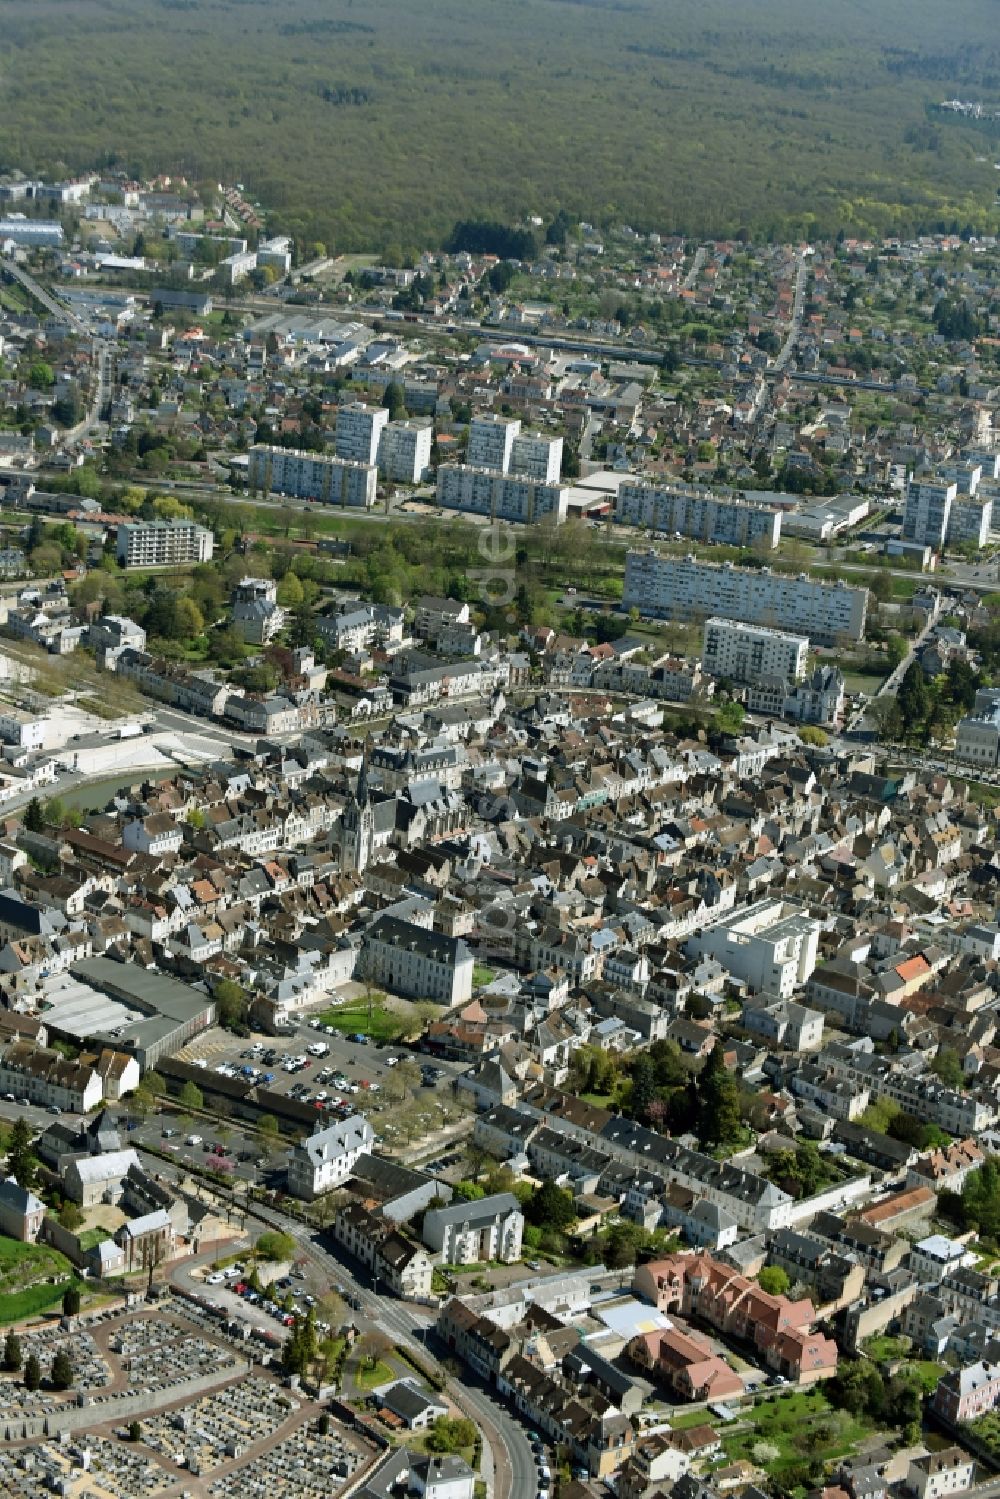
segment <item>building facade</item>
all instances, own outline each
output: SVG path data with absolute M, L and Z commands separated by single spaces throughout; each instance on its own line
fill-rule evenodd
M 704 627 L 702 666 L 705 671 L 741 683 L 755 683 L 763 677 L 778 677 L 785 682 L 801 680 L 805 676 L 809 646 L 807 637 L 714 617 L 707 620 Z
M 701 542 L 742 546 L 756 546 L 773 551 L 780 538 L 782 518 L 778 510 L 748 501 L 716 496 L 704 491 L 671 485 L 656 485 L 641 481 L 629 481 L 619 487 L 614 509 L 614 521 Z
M 214 537 L 211 530 L 186 520 L 131 522 L 118 526 L 116 552 L 119 563 L 127 568 L 191 564 L 210 561 L 214 551 Z
M 377 470 L 375 466 L 330 455 L 256 444 L 250 451 L 248 463 L 248 483 L 252 492 L 278 493 L 344 507 L 369 509 L 375 504 L 377 491 Z
M 766 568 L 757 570 L 659 555 L 654 549 L 627 553 L 623 605 L 626 610 L 634 607 L 645 616 L 696 621 L 715 616 L 802 634 L 824 645 L 863 639 L 868 601 L 868 589 L 814 580 L 804 575 L 794 577 L 775 574 Z

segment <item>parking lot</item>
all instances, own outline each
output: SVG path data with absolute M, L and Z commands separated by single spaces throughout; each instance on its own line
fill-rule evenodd
M 455 1076 L 465 1070 L 465 1064 L 432 1058 L 401 1043 L 378 1043 L 358 1034 L 348 1036 L 305 1019 L 288 1036 L 239 1038 L 217 1028 L 195 1039 L 180 1054 L 180 1058 L 206 1072 L 214 1071 L 229 1079 L 243 1078 L 314 1108 L 324 1123 L 361 1112 L 372 1120 L 379 1148 L 388 1153 L 405 1155 L 430 1148 L 444 1130 L 457 1125 L 470 1113 L 463 1099 L 456 1097 L 451 1086 Z M 231 1125 L 235 1174 L 249 1175 L 240 1156 L 252 1152 L 254 1163 L 260 1158 L 259 1144 L 252 1132 L 246 1145 L 237 1150 L 238 1124 Z M 179 1155 L 184 1156 L 183 1138 L 175 1141 Z M 269 1163 L 273 1172 L 277 1156 Z

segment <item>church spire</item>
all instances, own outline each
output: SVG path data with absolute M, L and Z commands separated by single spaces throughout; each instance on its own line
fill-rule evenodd
M 365 737 L 362 760 L 357 781 L 356 800 L 360 807 L 366 807 L 370 800 L 370 793 L 368 781 L 368 758 L 371 741 L 370 734 Z

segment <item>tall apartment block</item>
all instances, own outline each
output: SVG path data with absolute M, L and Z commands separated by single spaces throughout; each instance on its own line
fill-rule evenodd
M 956 545 L 969 544 L 979 550 L 989 539 L 997 480 L 991 477 L 983 484 L 983 465 L 977 458 L 943 469 L 932 479 L 911 480 L 907 489 L 903 526 L 903 538 L 940 550 L 946 542 Z M 990 474 L 997 464 L 991 463 Z
M 804 574 L 794 577 L 772 573 L 767 567 L 759 570 L 660 555 L 654 549 L 627 553 L 623 601 L 624 610 L 634 607 L 642 614 L 669 619 L 702 620 L 714 616 L 801 634 L 816 642 L 828 644 L 863 639 L 868 599 L 868 589 L 814 580 Z
M 565 485 L 544 483 L 532 479 L 464 465 L 440 466 L 437 476 L 437 501 L 440 506 L 513 522 L 528 523 L 552 514 L 558 523 L 566 519 L 567 489 Z
M 353 402 L 338 408 L 335 438 L 335 451 L 338 458 L 371 466 L 377 463 L 381 436 L 389 421 L 389 413 L 386 408 L 367 405 L 361 402 Z
M 496 472 L 507 473 L 510 467 L 514 443 L 521 430 L 521 420 L 497 416 L 487 413 L 474 416 L 470 425 L 466 458 L 468 467 L 492 470 Z
M 249 452 L 248 482 L 251 490 L 317 500 L 329 504 L 369 509 L 376 503 L 377 469 L 373 466 L 339 458 L 332 455 L 256 444 Z
M 781 530 L 781 514 L 776 510 L 758 504 L 716 496 L 691 488 L 654 485 L 643 482 L 625 482 L 619 488 L 614 510 L 615 521 L 702 542 L 746 546 L 757 544 L 771 550 L 777 546 Z
M 406 483 L 420 483 L 430 469 L 433 438 L 433 425 L 432 421 L 398 420 L 388 422 L 382 430 L 378 454 L 378 466 L 382 474 L 391 481 Z
M 532 478 L 545 483 L 558 483 L 561 473 L 563 446 L 563 437 L 522 432 L 515 438 L 511 452 L 510 472 L 525 477 Z
M 131 522 L 120 525 L 117 532 L 116 553 L 118 561 L 127 568 L 179 565 L 210 561 L 213 555 L 215 539 L 211 530 L 186 520 Z
M 807 637 L 714 617 L 705 622 L 702 658 L 703 669 L 717 676 L 729 678 L 736 682 L 754 684 L 764 678 L 779 678 L 783 683 L 802 680 L 806 672 L 809 643 Z

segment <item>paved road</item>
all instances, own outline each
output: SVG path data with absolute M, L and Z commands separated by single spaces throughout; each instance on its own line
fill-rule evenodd
M 63 319 L 81 335 L 89 333 L 90 329 L 77 315 L 64 304 L 60 302 L 21 267 L 11 259 L 0 259 L 0 272 L 16 281 L 42 306 L 54 316 Z
M 796 257 L 797 263 L 796 269 L 792 311 L 787 334 L 783 345 L 773 363 L 772 372 L 779 372 L 783 370 L 791 357 L 801 330 L 806 279 L 806 264 L 804 251 L 799 251 Z
M 707 246 L 699 246 L 696 251 L 691 266 L 682 281 L 679 290 L 686 291 L 693 288 L 707 257 Z

